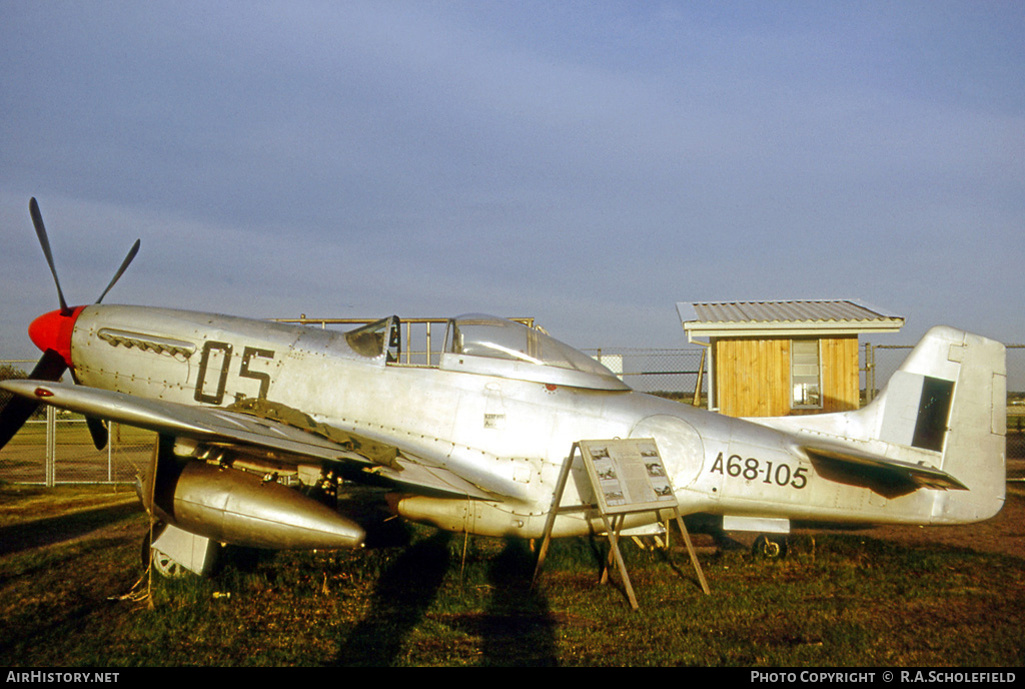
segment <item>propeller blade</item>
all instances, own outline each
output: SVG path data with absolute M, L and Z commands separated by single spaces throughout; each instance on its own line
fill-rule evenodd
M 96 301 L 98 305 L 120 278 L 134 258 L 140 248 L 141 240 L 137 239 L 125 258 L 120 267 L 104 291 Z
M 37 236 L 54 279 L 58 294 L 59 301 L 62 313 L 69 313 L 70 311 L 62 291 L 57 274 L 49 242 L 39 207 L 36 200 L 33 196 L 30 200 L 30 212 Z
M 108 429 L 106 425 L 101 419 L 91 416 L 85 416 L 85 420 L 95 447 L 98 451 L 104 449 L 108 441 L 109 437 Z M 80 385 L 80 382 L 73 368 L 70 374 L 75 385 Z
M 37 402 L 20 396 L 14 396 L 0 411 L 0 448 L 3 448 L 18 431 L 39 406 Z M 58 381 L 68 367 L 62 356 L 53 350 L 47 350 L 34 368 L 29 377 L 37 380 Z
M 39 403 L 31 399 L 15 396 L 0 410 L 0 448 L 6 445 L 38 407 Z M 68 315 L 72 313 L 65 299 L 56 270 L 51 248 L 37 200 L 32 196 L 29 203 L 31 216 L 38 239 L 56 285 L 62 315 Z M 57 381 L 69 367 L 63 356 L 53 349 L 47 349 L 29 377 L 37 380 Z M 139 251 L 141 240 L 136 240 L 115 274 L 96 302 L 98 305 L 121 277 Z M 100 419 L 87 417 L 86 421 L 96 449 L 104 448 L 108 441 L 108 430 Z M 72 376 L 78 385 L 78 381 L 72 371 Z
M 101 419 L 86 415 L 85 419 L 95 447 L 98 451 L 104 449 L 108 441 L 109 435 L 107 427 Z

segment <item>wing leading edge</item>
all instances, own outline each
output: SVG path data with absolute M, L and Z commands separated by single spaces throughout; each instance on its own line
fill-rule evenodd
M 277 405 L 256 403 L 246 400 L 230 408 L 198 407 L 160 400 L 148 399 L 102 389 L 29 379 L 4 381 L 0 387 L 19 396 L 85 415 L 153 431 L 159 434 L 188 438 L 218 446 L 278 453 L 282 461 L 312 460 L 318 463 L 342 464 L 383 479 L 416 489 L 434 491 L 484 499 L 500 497 L 483 490 L 444 467 L 444 458 L 432 458 L 408 454 L 398 447 L 320 424 L 301 412 Z

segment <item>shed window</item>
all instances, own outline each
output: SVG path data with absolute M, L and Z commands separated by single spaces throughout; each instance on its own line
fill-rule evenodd
M 818 340 L 793 340 L 791 350 L 791 371 L 792 393 L 791 407 L 795 409 L 822 408 L 820 355 L 819 344 Z

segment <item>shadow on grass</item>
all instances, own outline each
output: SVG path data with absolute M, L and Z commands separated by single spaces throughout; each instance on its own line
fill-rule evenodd
M 30 522 L 0 528 L 0 555 L 5 555 L 33 548 L 42 547 L 69 540 L 86 534 L 99 528 L 137 515 L 140 511 L 138 502 L 133 501 L 116 505 L 87 510 L 68 515 L 37 520 Z
M 480 632 L 483 639 L 484 664 L 498 666 L 558 666 L 554 637 L 554 624 L 546 598 L 530 586 L 536 562 L 536 556 L 528 550 L 524 541 L 510 539 L 503 550 L 489 567 L 489 578 L 493 585 L 493 593 L 486 610 L 486 617 L 482 619 Z
M 537 556 L 530 552 L 522 539 L 506 539 L 504 549 L 489 562 L 487 573 L 491 595 L 482 611 L 462 613 L 448 617 L 445 621 L 452 627 L 481 640 L 479 665 L 509 667 L 551 667 L 559 665 L 554 640 L 554 629 L 556 622 L 550 612 L 546 598 L 531 586 Z
M 420 621 L 436 595 L 450 564 L 449 540 L 452 534 L 440 531 L 433 536 L 409 546 L 388 570 L 381 575 L 374 596 L 373 607 L 363 621 L 358 624 L 339 650 L 334 663 L 344 666 L 390 666 L 402 650 L 404 640 Z
M 488 565 L 487 576 L 493 592 L 483 612 L 443 616 L 445 623 L 470 636 L 481 639 L 480 666 L 554 666 L 558 665 L 554 637 L 554 623 L 546 599 L 530 586 L 536 559 L 522 540 L 509 539 L 500 554 Z M 347 638 L 335 658 L 335 664 L 346 666 L 392 666 L 406 647 L 407 637 L 419 626 L 438 595 L 446 576 L 453 564 L 450 533 L 439 531 L 431 537 L 408 546 L 401 556 L 380 576 L 374 595 L 372 609 Z M 451 649 L 461 655 L 466 650 Z

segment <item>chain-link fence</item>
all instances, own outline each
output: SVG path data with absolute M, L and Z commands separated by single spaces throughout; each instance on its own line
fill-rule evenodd
M 0 453 L 0 480 L 17 483 L 53 485 L 64 483 L 132 483 L 138 473 L 147 466 L 151 456 L 154 434 L 118 424 L 109 424 L 109 441 L 104 449 L 96 450 L 84 419 L 48 407 L 40 411 L 42 418 L 30 419 Z
M 96 450 L 84 418 L 41 404 L 38 409 L 0 452 L 0 480 L 13 483 L 53 485 L 64 483 L 131 483 L 150 460 L 154 438 L 153 433 L 117 424 L 109 424 L 109 443 L 101 450 Z M 0 361 L 0 378 L 25 378 L 36 362 L 20 360 Z M 0 408 L 6 406 L 12 394 L 0 389 Z
M 0 453 L 0 481 L 53 485 L 59 483 L 108 483 L 133 481 L 138 471 L 149 463 L 154 434 L 129 427 L 111 424 L 108 447 L 96 451 L 83 418 L 42 407 Z M 635 390 L 661 395 L 699 406 L 706 406 L 708 365 L 706 347 L 683 349 L 593 349 L 585 351 L 619 375 Z M 1025 458 L 1025 345 L 1009 345 L 1007 349 L 1008 388 L 1008 458 Z M 886 382 L 911 350 L 912 346 L 866 344 L 861 348 L 863 400 L 871 399 Z M 23 377 L 35 362 L 0 361 L 0 374 Z M 0 407 L 6 404 L 9 394 L 0 391 Z
M 704 404 L 707 385 L 706 347 L 684 349 L 639 349 L 633 348 L 611 349 L 587 349 L 583 350 L 618 375 L 636 391 L 657 394 L 697 404 Z

